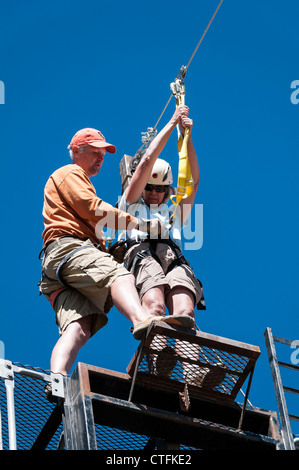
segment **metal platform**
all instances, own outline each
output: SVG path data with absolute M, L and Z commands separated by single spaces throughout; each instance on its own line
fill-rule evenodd
M 177 327 L 170 327 L 164 323 L 157 322 L 148 329 L 147 334 L 129 364 L 127 373 L 122 373 L 79 362 L 71 376 L 63 379 L 55 374 L 47 374 L 18 367 L 8 361 L 3 361 L 2 376 L 7 392 L 7 403 L 11 405 L 6 414 L 4 394 L 1 402 L 3 433 L 6 444 L 9 431 L 15 414 L 17 448 L 40 450 L 54 447 L 67 450 L 127 450 L 150 451 L 167 449 L 184 451 L 195 450 L 228 449 L 232 450 L 249 449 L 275 450 L 281 447 L 281 435 L 276 412 L 254 407 L 248 403 L 248 394 L 255 363 L 260 353 L 257 347 L 201 332 L 193 332 Z M 45 400 L 43 385 L 46 381 L 51 383 L 57 404 L 51 404 Z M 248 382 L 244 402 L 239 404 L 235 399 L 244 381 Z M 10 392 L 14 389 L 17 408 L 13 410 L 13 397 Z M 32 416 L 39 429 L 32 427 Z M 43 412 L 43 420 L 39 419 L 41 408 Z
M 112 371 L 85 364 L 79 363 L 68 384 L 67 399 L 64 406 L 65 414 L 64 428 L 66 449 L 103 449 L 112 432 L 116 437 L 109 448 L 122 450 L 129 437 L 134 441 L 134 449 L 145 450 L 161 448 L 161 441 L 164 449 L 252 449 L 275 450 L 280 441 L 280 435 L 276 413 L 250 406 L 246 407 L 242 429 L 237 429 L 242 411 L 242 404 L 209 400 L 194 395 L 190 396 L 191 406 L 189 411 L 182 411 L 179 397 L 176 388 L 159 388 L 160 381 L 154 380 L 145 384 L 136 380 L 133 402 L 127 401 L 132 382 L 131 377 L 127 374 Z M 98 431 L 104 428 L 105 432 L 100 437 Z
M 169 449 L 275 449 L 279 446 L 281 437 L 276 413 L 248 405 L 248 395 L 255 363 L 260 354 L 258 347 L 238 342 L 206 333 L 187 330 L 179 327 L 171 327 L 163 322 L 153 322 L 127 368 L 127 374 L 79 363 L 68 383 L 65 407 L 65 426 L 66 448 L 102 448 L 112 430 L 127 441 L 129 436 L 145 450 L 158 448 Z M 243 404 L 236 403 L 235 398 L 247 378 L 248 384 Z M 105 428 L 105 436 L 99 439 L 98 428 Z M 68 430 L 67 421 L 78 424 L 74 427 L 70 425 Z

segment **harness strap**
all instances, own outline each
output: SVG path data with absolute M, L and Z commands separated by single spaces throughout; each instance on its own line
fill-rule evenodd
M 189 263 L 186 259 L 182 254 L 180 250 L 176 245 L 171 239 L 164 239 L 152 240 L 148 239 L 142 241 L 150 241 L 150 246 L 146 249 L 141 251 L 133 258 L 128 266 L 128 270 L 134 274 L 137 264 L 143 259 L 150 256 L 152 257 L 162 266 L 161 262 L 159 258 L 156 253 L 157 243 L 167 243 L 174 251 L 177 258 L 171 262 L 165 274 L 168 274 L 174 267 L 185 264 L 185 265 L 189 265 Z M 130 247 L 141 242 L 141 240 L 139 241 L 128 240 L 128 246 Z
M 91 246 L 85 245 L 77 248 L 70 252 L 59 264 L 56 270 L 56 277 L 59 282 L 64 286 L 67 287 L 71 287 L 64 281 L 63 281 L 60 275 L 60 271 L 66 262 L 75 254 L 83 249 L 88 248 Z
M 77 248 L 70 252 L 59 264 L 56 270 L 56 279 L 50 278 L 50 277 L 46 275 L 42 267 L 42 277 L 44 277 L 51 281 L 56 281 L 57 278 L 58 281 L 65 287 L 57 289 L 50 294 L 50 300 L 52 307 L 55 299 L 60 292 L 66 288 L 72 288 L 61 278 L 60 271 L 64 265 L 74 254 L 83 249 L 88 248 L 90 247 L 85 245 Z M 41 295 L 42 294 L 41 287 L 42 278 L 38 284 L 39 288 L 39 295 Z M 40 253 L 39 258 L 43 252 L 44 254 L 45 248 L 43 248 Z M 51 295 L 53 300 L 51 302 Z M 96 247 L 99 248 L 99 245 Z
M 72 289 L 72 287 L 67 284 L 61 277 L 60 271 L 67 261 L 75 254 L 83 249 L 91 247 L 88 245 L 84 245 L 77 248 L 72 251 L 64 258 L 62 260 L 59 264 L 56 270 L 56 277 L 59 282 L 63 287 L 58 288 L 49 295 L 49 298 L 52 308 L 54 308 L 55 301 L 60 294 L 67 289 Z M 42 248 L 42 249 L 39 255 L 39 259 L 42 260 L 42 256 L 45 252 L 47 245 Z M 46 275 L 42 267 L 42 276 L 46 277 L 49 281 L 54 281 L 57 279 L 53 279 Z M 38 284 L 39 288 L 39 295 L 43 294 L 42 293 L 41 288 L 42 278 Z M 101 245 L 94 245 L 96 248 L 101 249 Z
M 143 259 L 151 255 L 149 251 L 149 249 L 145 250 L 143 250 L 136 255 L 131 261 L 128 266 L 128 270 L 134 274 L 137 264 Z
M 189 264 L 183 255 L 179 255 L 181 256 L 174 260 L 172 262 L 167 269 L 167 270 L 165 274 L 167 275 L 173 269 L 177 266 L 185 265 L 189 265 Z

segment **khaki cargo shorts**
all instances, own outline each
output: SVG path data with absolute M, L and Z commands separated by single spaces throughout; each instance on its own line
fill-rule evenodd
M 164 285 L 165 298 L 174 287 L 185 287 L 191 291 L 194 295 L 195 305 L 203 300 L 203 291 L 201 283 L 195 276 L 191 267 L 186 264 L 174 267 L 171 271 L 166 274 L 168 268 L 173 261 L 177 258 L 175 253 L 171 247 L 165 243 L 157 243 L 156 255 L 159 259 L 160 263 L 151 256 L 147 256 L 137 263 L 134 273 L 136 286 L 141 300 L 143 296 L 150 288 Z M 138 252 L 149 248 L 149 242 L 141 242 L 140 244 L 132 247 L 128 250 L 125 256 L 124 261 L 126 268 L 130 267 L 133 260 Z
M 57 296 L 53 305 L 56 315 L 56 322 L 59 328 L 59 334 L 63 332 L 70 323 L 88 315 L 93 315 L 92 336 L 108 322 L 107 314 L 114 304 L 110 294 L 110 286 L 117 277 L 129 274 L 125 268 L 114 260 L 112 256 L 97 249 L 90 240 L 84 241 L 74 237 L 63 237 L 54 241 L 45 249 L 42 264 L 42 278 L 40 284 L 40 289 L 47 299 L 50 300 L 50 294 L 64 286 L 57 280 L 56 271 L 61 261 L 75 249 L 84 246 L 81 250 L 73 254 L 61 269 L 60 274 L 62 279 L 70 288 L 65 289 Z

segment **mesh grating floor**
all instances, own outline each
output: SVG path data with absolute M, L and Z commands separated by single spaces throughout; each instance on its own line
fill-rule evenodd
M 138 372 L 152 375 L 185 383 L 196 387 L 206 393 L 213 394 L 225 398 L 234 399 L 247 376 L 255 361 L 253 357 L 259 355 L 248 345 L 248 349 L 242 347 L 238 348 L 223 344 L 216 347 L 217 341 L 209 341 L 198 333 L 196 336 L 186 335 L 175 334 L 173 328 L 169 331 L 164 327 L 158 325 L 153 328 L 139 348 L 141 355 Z M 127 369 L 128 374 L 132 376 L 136 366 L 137 356 L 136 354 Z
M 147 449 L 152 450 L 157 449 L 157 443 L 152 439 L 148 436 L 143 435 L 114 428 L 107 426 L 96 424 L 95 426 L 96 430 L 97 442 L 98 450 L 116 450 L 114 451 L 133 450 L 139 451 Z M 198 448 L 182 445 L 180 447 L 181 450 L 200 450 Z
M 157 335 L 146 352 L 139 366 L 139 371 L 167 377 L 193 385 L 207 389 L 214 389 L 226 394 L 230 394 L 241 372 L 248 362 L 248 358 L 240 358 L 239 356 L 229 355 L 217 350 L 190 344 L 185 341 L 175 340 L 171 338 L 166 339 L 163 335 Z

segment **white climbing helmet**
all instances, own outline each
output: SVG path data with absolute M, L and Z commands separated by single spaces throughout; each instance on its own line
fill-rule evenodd
M 149 184 L 160 185 L 171 185 L 173 181 L 172 171 L 170 166 L 169 163 L 162 159 L 158 158 L 155 163 L 152 170 L 151 175 L 148 181 Z

